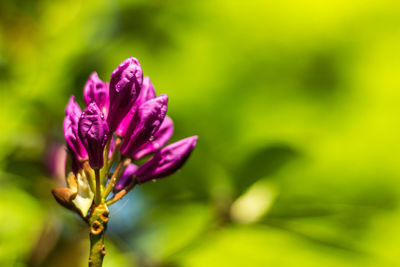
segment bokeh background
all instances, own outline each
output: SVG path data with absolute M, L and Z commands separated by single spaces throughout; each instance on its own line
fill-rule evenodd
M 65 104 L 73 93 L 82 105 L 82 87 L 91 72 L 96 71 L 103 80 L 108 80 L 113 69 L 129 55 L 139 58 L 145 74 L 150 76 L 158 92 L 170 95 L 169 112 L 175 123 L 174 140 L 197 134 L 199 138 L 197 148 L 181 171 L 168 178 L 140 186 L 122 201 L 111 207 L 111 219 L 107 236 L 105 266 L 187 267 L 226 266 L 400 266 L 400 194 L 400 2 L 395 0 L 263 1 L 208 0 L 197 1 L 163 0 L 137 1 L 85 0 L 1 0 L 0 5 L 0 266 L 86 266 L 88 253 L 88 230 L 78 217 L 57 204 L 50 193 L 51 188 L 59 186 L 59 180 L 47 163 L 63 142 L 62 125 Z

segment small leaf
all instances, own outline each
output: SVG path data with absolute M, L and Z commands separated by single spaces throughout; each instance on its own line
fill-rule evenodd
M 75 176 L 73 172 L 69 172 L 69 173 L 66 180 L 68 188 L 70 188 L 72 191 L 77 192 L 78 190 L 77 178 Z
M 72 201 L 76 207 L 81 212 L 83 216 L 86 216 L 92 204 L 93 198 L 94 198 L 94 194 L 91 190 L 86 177 L 78 173 L 77 177 L 78 187 L 78 193 L 75 199 Z

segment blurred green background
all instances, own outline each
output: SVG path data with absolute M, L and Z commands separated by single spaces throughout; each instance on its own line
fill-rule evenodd
M 70 95 L 74 94 L 82 105 L 82 87 L 92 71 L 97 71 L 103 80 L 108 80 L 113 69 L 129 55 L 139 58 L 145 74 L 150 76 L 158 92 L 170 95 L 169 112 L 175 123 L 174 140 L 197 134 L 199 138 L 197 148 L 181 171 L 168 178 L 136 188 L 129 196 L 111 208 L 105 266 L 188 267 L 222 266 L 400 266 L 398 252 L 400 245 L 400 103 L 400 2 L 387 0 L 269 1 L 204 0 L 200 1 L 158 0 L 145 1 L 77 0 L 1 0 L 0 5 L 0 266 L 86 266 L 88 251 L 88 230 L 77 216 L 65 210 L 54 201 L 49 191 L 60 183 L 49 171 L 46 162 L 57 143 L 63 144 L 62 124 L 65 106 Z

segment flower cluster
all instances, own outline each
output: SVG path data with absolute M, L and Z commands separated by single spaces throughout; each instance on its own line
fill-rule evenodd
M 73 95 L 70 99 L 65 110 L 64 134 L 69 154 L 71 170 L 67 178 L 67 188 L 54 189 L 53 193 L 57 201 L 66 207 L 78 211 L 83 218 L 92 213 L 94 208 L 100 204 L 109 205 L 120 199 L 137 184 L 164 177 L 173 173 L 183 165 L 196 145 L 197 136 L 193 136 L 165 146 L 173 134 L 173 121 L 167 116 L 168 96 L 164 94 L 157 96 L 153 85 L 148 77 L 143 77 L 143 72 L 139 62 L 136 58 L 130 57 L 121 63 L 112 73 L 109 83 L 102 81 L 96 73 L 92 74 L 84 87 L 83 96 L 86 108 L 82 111 Z M 153 154 L 154 155 L 138 167 L 138 161 Z M 113 197 L 107 198 L 112 191 Z

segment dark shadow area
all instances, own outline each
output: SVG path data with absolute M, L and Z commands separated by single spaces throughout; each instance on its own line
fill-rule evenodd
M 327 50 L 329 51 L 317 52 L 311 54 L 300 73 L 300 78 L 302 86 L 306 92 L 315 97 L 328 97 L 333 95 L 336 91 L 340 89 L 340 83 L 343 79 L 340 73 L 340 57 L 335 51 L 331 51 Z
M 298 151 L 288 145 L 284 144 L 280 144 L 276 144 L 270 145 L 260 148 L 248 157 L 245 160 L 241 165 L 235 176 L 234 183 L 236 187 L 237 196 L 239 195 L 244 191 L 251 185 L 258 180 L 265 177 L 272 175 L 292 160 L 299 156 Z

